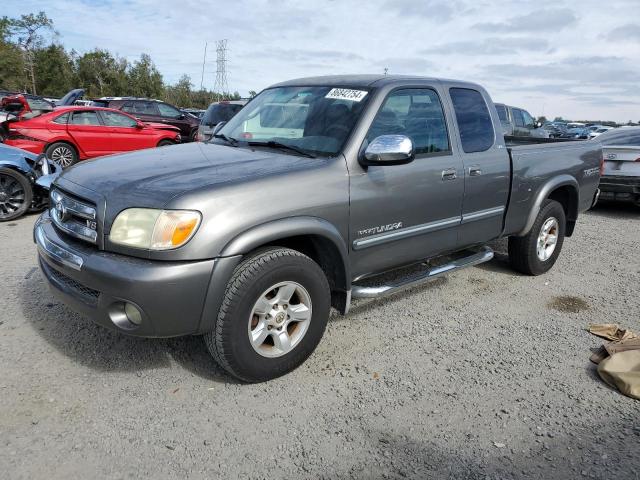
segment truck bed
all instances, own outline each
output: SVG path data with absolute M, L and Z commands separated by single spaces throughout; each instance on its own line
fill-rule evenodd
M 524 145 L 507 146 L 511 161 L 512 189 L 505 222 L 505 235 L 522 233 L 529 227 L 531 212 L 537 212 L 537 208 L 532 205 L 540 198 L 546 198 L 541 189 L 549 188 L 549 181 L 553 179 L 553 185 L 570 187 L 578 189 L 578 203 L 575 209 L 575 214 L 568 215 L 568 222 L 575 222 L 578 213 L 590 209 L 599 181 L 599 169 L 602 156 L 600 143 L 591 141 L 571 141 L 567 142 L 538 143 L 534 142 Z M 558 171 L 564 171 L 562 175 L 558 176 Z

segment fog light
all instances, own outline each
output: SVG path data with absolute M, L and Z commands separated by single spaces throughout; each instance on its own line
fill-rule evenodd
M 134 304 L 126 302 L 119 301 L 111 304 L 108 311 L 109 319 L 119 328 L 125 330 L 133 330 L 140 326 L 143 320 L 141 311 Z
M 142 322 L 142 315 L 136 306 L 130 303 L 125 303 L 125 308 L 124 306 L 125 313 L 129 321 L 138 327 Z

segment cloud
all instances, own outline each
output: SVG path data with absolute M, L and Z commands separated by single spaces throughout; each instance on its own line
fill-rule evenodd
M 627 24 L 615 28 L 603 36 L 606 40 L 614 42 L 640 42 L 640 24 Z
M 563 9 L 539 9 L 527 14 L 513 17 L 503 22 L 481 22 L 474 25 L 473 28 L 478 30 L 490 32 L 506 32 L 510 33 L 531 32 L 551 32 L 563 29 L 577 22 L 577 18 L 572 9 L 565 8 Z
M 614 56 L 576 56 L 565 58 L 559 61 L 540 64 L 517 64 L 513 63 L 484 65 L 482 69 L 485 75 L 491 75 L 512 81 L 527 79 L 553 79 L 557 81 L 568 81 L 578 85 L 610 85 L 614 80 L 617 85 L 628 84 L 636 84 L 640 74 L 639 70 L 631 66 L 622 58 Z
M 507 38 L 491 37 L 472 41 L 460 41 L 434 45 L 434 46 L 421 50 L 424 55 L 449 55 L 453 54 L 462 55 L 503 55 L 515 54 L 521 51 L 549 51 L 549 42 L 544 39 L 540 39 L 533 37 L 525 37 Z
M 460 7 L 460 2 L 436 0 L 424 0 L 420 1 L 412 0 L 387 0 L 383 5 L 383 9 L 387 9 L 393 11 L 398 15 L 407 18 L 418 16 L 422 19 L 429 19 L 433 21 L 448 21 L 452 19 L 454 14 Z
M 640 77 L 640 65 L 637 60 L 640 23 L 634 16 L 639 0 L 617 0 L 604 8 L 595 0 L 583 0 L 579 5 L 569 0 L 521 0 L 517 3 L 494 0 L 373 0 L 337 0 L 311 3 L 292 0 L 216 0 L 214 7 L 200 0 L 181 0 L 178 9 L 174 0 L 48 0 L 44 8 L 41 0 L 1 0 L 2 14 L 12 17 L 45 9 L 60 33 L 59 42 L 81 54 L 99 47 L 129 59 L 138 59 L 141 53 L 150 54 L 167 83 L 174 83 L 184 74 L 190 75 L 193 83 L 200 85 L 205 42 L 209 42 L 203 85 L 212 89 L 215 79 L 215 40 L 228 39 L 227 72 L 230 89 L 246 95 L 249 90 L 258 91 L 274 83 L 299 77 L 348 73 L 380 73 L 420 75 L 475 81 L 484 85 L 496 99 L 536 112 L 567 117 L 622 119 L 637 118 L 637 104 L 640 100 L 636 79 Z M 600 104 L 584 100 L 588 96 L 606 99 Z

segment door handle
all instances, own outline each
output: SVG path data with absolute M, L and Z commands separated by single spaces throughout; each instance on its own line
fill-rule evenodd
M 469 175 L 472 176 L 480 176 L 482 173 L 482 171 L 479 166 L 473 166 L 469 167 Z
M 441 177 L 443 181 L 451 180 L 455 180 L 457 177 L 457 170 L 453 168 L 449 168 L 451 169 L 446 169 L 442 171 L 442 175 Z

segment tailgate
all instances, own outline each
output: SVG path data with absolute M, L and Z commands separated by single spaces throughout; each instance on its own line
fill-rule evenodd
M 603 146 L 604 168 L 603 175 L 620 176 L 635 176 L 640 177 L 640 146 Z

